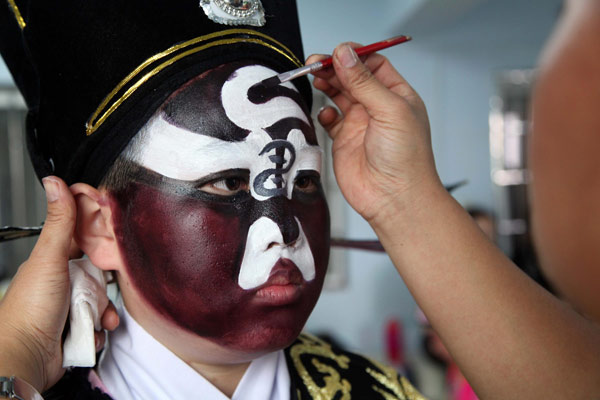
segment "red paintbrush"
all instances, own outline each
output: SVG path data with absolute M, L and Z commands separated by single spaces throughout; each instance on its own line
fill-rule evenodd
M 280 74 L 264 80 L 253 86 L 271 87 L 288 81 L 320 70 L 331 66 L 333 61 L 333 57 L 329 57 L 324 60 L 310 64 L 300 68 Z M 382 41 L 354 49 L 358 56 L 367 55 L 383 49 L 403 43 L 413 39 L 409 36 L 401 35 Z

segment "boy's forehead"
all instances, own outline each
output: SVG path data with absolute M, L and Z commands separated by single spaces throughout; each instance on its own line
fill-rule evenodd
M 165 102 L 158 113 L 166 121 L 170 124 L 181 129 L 199 134 L 212 136 L 221 140 L 230 141 L 240 141 L 250 133 L 236 125 L 229 120 L 221 103 L 221 92 L 224 83 L 239 66 L 237 62 L 224 65 L 208 71 L 190 81 L 174 92 Z
M 282 154 L 282 160 L 298 159 L 293 169 L 299 168 L 320 171 L 321 154 L 310 119 L 306 114 L 302 102 L 292 84 L 287 83 L 269 93 L 262 103 L 252 101 L 247 93 L 254 84 L 277 73 L 263 65 L 248 65 L 237 63 L 219 67 L 188 83 L 170 97 L 160 111 L 144 128 L 141 150 L 138 160 L 140 164 L 165 176 L 180 180 L 193 181 L 213 173 L 233 168 L 251 169 L 253 175 L 272 167 L 272 152 L 263 150 L 275 141 L 279 144 L 286 142 L 287 153 Z
M 291 83 L 287 83 L 272 88 L 259 100 L 252 98 L 251 86 L 276 74 L 274 70 L 262 65 L 236 62 L 220 66 L 203 74 L 184 85 L 170 96 L 159 111 L 163 118 L 172 125 L 188 131 L 230 142 L 243 141 L 253 130 L 267 129 L 280 119 L 287 118 L 297 118 L 313 129 L 303 99 Z M 313 134 L 305 132 L 311 137 L 306 139 L 312 144 L 317 144 Z

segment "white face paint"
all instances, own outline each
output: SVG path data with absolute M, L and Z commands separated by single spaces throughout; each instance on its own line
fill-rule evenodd
M 315 275 L 314 259 L 300 221 L 295 218 L 300 228 L 300 235 L 291 247 L 283 245 L 282 235 L 276 223 L 267 217 L 261 217 L 250 226 L 242 264 L 238 280 L 238 284 L 244 289 L 249 289 L 257 287 L 265 283 L 268 279 L 272 268 L 280 258 L 286 258 L 294 262 L 302 274 L 303 278 L 307 281 L 314 279 Z M 279 245 L 272 246 L 273 242 Z
M 248 89 L 256 83 L 275 74 L 275 72 L 263 66 L 249 66 L 237 70 L 234 78 L 226 82 L 222 90 L 222 102 L 227 115 L 236 125 L 251 132 L 242 142 L 228 142 L 209 136 L 197 134 L 174 126 L 160 117 L 153 118 L 144 127 L 146 139 L 141 153 L 137 161 L 143 166 L 170 178 L 188 181 L 194 181 L 211 174 L 229 169 L 248 169 L 250 173 L 250 185 L 252 196 L 258 200 L 270 198 L 256 193 L 253 184 L 258 174 L 273 167 L 274 163 L 269 158 L 272 152 L 259 155 L 266 145 L 274 141 L 264 129 L 285 118 L 294 117 L 308 123 L 308 119 L 298 104 L 288 97 L 276 97 L 264 104 L 257 105 L 249 101 L 247 95 Z M 291 198 L 294 179 L 299 170 L 311 170 L 320 172 L 322 152 L 320 147 L 307 144 L 304 134 L 298 129 L 293 129 L 288 133 L 287 140 L 295 150 L 295 161 L 289 170 L 283 176 L 287 197 Z M 266 187 L 274 187 L 272 180 L 267 180 Z M 295 90 L 292 84 L 287 82 L 285 86 Z M 284 158 L 289 161 L 290 155 L 287 150 Z
M 294 189 L 294 181 L 299 171 L 321 171 L 321 149 L 317 146 L 309 145 L 301 129 L 290 129 L 285 139 L 272 139 L 265 129 L 286 118 L 294 118 L 309 123 L 307 116 L 295 101 L 287 97 L 276 97 L 263 104 L 254 104 L 248 100 L 248 90 L 252 85 L 276 74 L 276 72 L 263 66 L 253 65 L 238 69 L 224 85 L 221 94 L 222 104 L 228 118 L 236 125 L 251 132 L 243 141 L 231 142 L 192 132 L 172 125 L 160 116 L 152 118 L 146 125 L 142 150 L 136 161 L 144 167 L 170 178 L 186 181 L 195 181 L 218 172 L 234 169 L 249 170 L 251 196 L 262 202 L 273 196 L 263 194 L 278 187 L 269 171 L 275 170 L 275 151 L 268 146 L 283 148 L 283 162 L 277 170 L 284 172 L 279 175 L 281 192 L 290 200 Z M 294 262 L 301 272 L 305 280 L 312 280 L 316 276 L 314 259 L 300 221 L 296 218 L 301 235 L 292 243 L 284 244 L 282 233 L 275 221 L 263 216 L 255 221 L 249 228 L 245 251 L 237 283 L 244 289 L 253 289 L 266 283 L 273 267 L 279 258 L 286 258 Z M 296 90 L 291 83 L 285 83 L 286 87 Z M 267 189 L 258 194 L 256 187 Z

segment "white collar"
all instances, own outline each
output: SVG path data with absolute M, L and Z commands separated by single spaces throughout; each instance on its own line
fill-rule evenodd
M 99 376 L 110 394 L 115 400 L 178 399 L 201 399 L 227 400 L 228 398 L 207 380 L 155 339 L 136 322 L 123 307 L 120 307 L 120 326 L 109 336 L 109 344 L 103 353 L 97 368 Z M 264 399 L 273 400 L 290 400 L 290 380 L 284 354 L 281 350 L 253 360 L 243 376 L 231 399 L 236 400 Z

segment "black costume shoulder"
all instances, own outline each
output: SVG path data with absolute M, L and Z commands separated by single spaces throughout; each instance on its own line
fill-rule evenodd
M 426 400 L 423 396 L 415 389 L 405 377 L 399 376 L 395 370 L 365 357 L 339 349 L 322 340 L 310 335 L 302 333 L 292 345 L 285 350 L 286 359 L 291 381 L 291 399 L 296 400 L 334 400 L 362 399 L 377 400 Z
M 291 383 L 290 391 L 292 400 L 348 400 L 352 399 L 387 400 L 425 400 L 406 378 L 401 376 L 393 369 L 382 365 L 373 360 L 340 349 L 322 340 L 307 334 L 301 334 L 292 345 L 284 350 Z M 98 389 L 92 388 L 88 379 L 90 368 L 73 368 L 53 387 L 43 394 L 44 400 L 112 400 L 112 398 Z
M 59 382 L 47 391 L 42 394 L 45 400 L 113 400 L 112 398 L 97 388 L 92 388 L 88 378 L 90 372 L 90 368 L 72 368 L 66 372 Z

